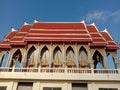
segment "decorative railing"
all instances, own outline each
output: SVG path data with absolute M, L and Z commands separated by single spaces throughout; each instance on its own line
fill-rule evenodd
M 116 69 L 87 69 L 73 68 L 16 68 L 12 67 L 14 68 L 8 67 L 0 67 L 0 72 L 17 72 L 15 73 L 20 72 L 35 73 L 72 73 L 70 74 L 74 73 L 75 75 L 75 73 L 86 74 L 93 74 L 91 73 L 98 74 L 116 74 L 120 73 L 119 70 L 120 72 L 120 70 Z

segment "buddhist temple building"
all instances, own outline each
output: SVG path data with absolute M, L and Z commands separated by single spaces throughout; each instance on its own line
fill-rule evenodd
M 107 29 L 100 31 L 95 24 L 87 24 L 83 21 L 79 22 L 40 22 L 35 20 L 33 24 L 29 24 L 25 22 L 20 28 L 21 29 L 15 30 L 13 27 L 11 30 L 0 42 L 0 90 L 120 90 L 120 61 L 117 55 L 117 50 L 119 49 L 119 45 L 117 44 L 109 33 Z M 111 59 L 107 58 L 111 55 Z M 113 66 L 111 69 L 111 65 Z M 110 62 L 112 63 L 107 63 Z

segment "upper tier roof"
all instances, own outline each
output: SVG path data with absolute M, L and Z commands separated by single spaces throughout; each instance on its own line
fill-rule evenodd
M 2 49 L 7 48 L 11 48 L 10 41 L 10 39 L 14 36 L 17 31 L 16 32 L 13 28 L 5 37 L 3 40 L 3 41 L 0 42 L 0 48 L 4 48 Z
M 23 25 L 13 37 L 11 38 L 10 43 L 12 45 L 26 45 L 26 41 L 25 43 L 24 38 L 29 31 L 31 27 L 31 25 Z
M 91 46 L 102 47 L 100 46 L 107 47 L 107 49 L 118 49 L 118 46 L 111 37 L 109 33 L 101 32 L 99 32 L 99 31 L 95 25 L 96 24 L 88 25 L 87 25 L 83 22 L 35 22 L 31 25 L 30 25 L 26 23 L 17 31 L 12 30 L 3 40 L 4 41 L 0 42 L 0 48 L 11 48 L 12 45 L 20 46 L 21 44 L 22 46 L 27 44 L 27 42 L 60 42 L 68 42 L 87 43 Z
M 104 31 L 100 32 L 104 38 L 105 38 L 107 43 L 109 43 L 105 46 L 109 49 L 117 49 L 115 48 L 119 46 L 117 44 L 110 35 L 108 31 L 105 29 Z
M 51 23 L 47 22 L 49 23 L 45 22 L 47 23 L 37 22 L 39 23 L 34 23 L 30 30 L 29 29 L 29 33 L 26 35 L 25 40 L 26 41 L 37 41 L 44 42 L 42 41 L 49 42 L 91 42 L 92 40 L 92 39 L 89 34 L 86 28 L 85 27 L 84 23 L 79 23 L 81 22 L 77 23 Z
M 106 46 L 107 44 L 106 40 L 104 38 L 98 30 L 96 26 L 93 24 L 91 25 L 87 25 L 87 28 L 92 38 L 92 44 L 91 42 L 90 46 Z

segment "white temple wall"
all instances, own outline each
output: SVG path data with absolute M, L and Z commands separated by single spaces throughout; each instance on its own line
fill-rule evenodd
M 27 81 L 23 80 L 19 80 L 19 81 L 16 80 L 12 81 L 14 80 L 8 81 L 3 81 L 5 80 L 1 81 L 0 82 L 0 87 L 7 87 L 7 89 L 5 90 L 18 90 L 18 83 L 20 82 L 24 82 L 22 83 L 27 82 L 25 83 L 30 82 L 32 82 L 33 83 L 32 88 L 32 90 L 43 90 L 44 87 L 48 87 L 51 88 L 49 87 L 54 88 L 61 88 L 61 90 L 73 90 L 72 87 L 73 87 L 72 84 L 74 83 L 81 84 L 85 84 L 83 83 L 87 84 L 87 85 L 86 89 L 82 89 L 85 90 L 99 90 L 99 88 L 114 88 L 118 90 L 120 90 L 120 82 L 116 82 L 112 81 L 113 82 L 102 81 L 98 82 L 100 81 L 63 81 L 65 80 L 61 81 L 46 81 L 48 80 L 44 81 L 39 81 L 33 80 L 35 81 L 25 80 Z

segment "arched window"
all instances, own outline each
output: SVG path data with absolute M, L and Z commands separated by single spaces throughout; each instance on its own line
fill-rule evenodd
M 29 50 L 27 56 L 27 60 L 26 67 L 34 67 L 35 65 L 35 61 L 37 53 L 35 47 L 33 45 Z
M 85 68 L 89 66 L 88 59 L 88 57 L 86 49 L 82 46 L 79 51 L 79 65 L 81 68 Z
M 70 46 L 69 46 L 66 51 L 66 58 L 74 61 L 74 52 L 72 47 Z
M 61 67 L 62 65 L 62 53 L 60 48 L 59 47 L 58 45 L 54 50 L 53 52 L 53 56 L 52 67 Z
M 115 69 L 116 68 L 115 65 L 114 58 L 109 52 L 107 56 L 109 68 L 111 69 Z
M 19 49 L 13 54 L 12 59 L 10 66 L 10 67 L 14 67 L 12 66 L 15 65 L 15 67 L 20 67 L 21 62 L 22 58 L 22 55 L 20 49 Z
M 58 45 L 54 50 L 53 54 L 53 58 L 54 60 L 58 58 L 60 60 L 62 60 L 62 53 L 60 48 L 59 47 Z
M 104 66 L 103 61 L 103 57 L 100 52 L 99 52 L 96 50 L 93 56 L 93 61 L 94 69 L 102 69 Z
M 49 60 L 49 51 L 47 47 L 45 46 L 44 46 L 41 51 L 41 56 L 40 54 L 41 58 L 41 59 L 45 59 Z
M 40 57 L 41 61 L 39 62 L 41 62 L 41 66 L 44 67 L 48 67 L 49 65 L 50 56 L 49 55 L 49 51 L 47 47 L 45 46 L 44 46 L 41 51 Z
M 75 67 L 76 65 L 74 52 L 72 47 L 70 46 L 69 46 L 66 51 L 66 61 L 67 59 L 66 63 L 67 61 L 67 66 L 70 67 Z
M 5 67 L 8 59 L 9 53 L 7 51 L 3 56 L 0 63 L 0 67 Z

